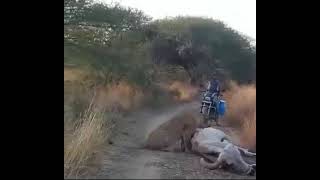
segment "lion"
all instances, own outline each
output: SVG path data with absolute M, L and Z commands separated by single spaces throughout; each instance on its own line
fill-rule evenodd
M 202 124 L 199 117 L 194 113 L 193 113 L 186 111 L 178 114 L 166 122 L 161 125 L 156 129 L 150 133 L 147 139 L 145 146 L 145 148 L 155 150 L 165 150 L 179 141 L 181 141 L 181 150 L 185 152 L 185 149 L 191 149 L 192 147 L 190 139 L 191 139 L 193 135 L 197 128 L 202 127 Z
M 245 156 L 256 156 L 256 154 L 248 151 L 248 150 L 240 147 L 233 144 L 231 138 L 222 131 L 211 127 L 205 127 L 198 116 L 190 112 L 185 112 L 175 116 L 160 126 L 149 135 L 145 147 L 149 149 L 155 150 L 172 151 L 168 148 L 180 141 L 180 151 L 184 152 L 187 151 L 202 156 L 200 160 L 200 165 L 210 169 L 220 168 L 229 168 L 237 173 L 252 175 L 255 173 L 255 164 L 250 165 L 243 160 L 241 154 Z M 204 159 L 212 161 L 210 155 L 218 156 L 218 160 L 213 163 L 206 162 Z

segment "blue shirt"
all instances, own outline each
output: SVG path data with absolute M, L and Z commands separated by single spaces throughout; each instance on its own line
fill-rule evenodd
M 220 84 L 218 80 L 213 80 L 212 82 L 211 80 L 207 88 L 207 91 L 212 92 L 210 93 L 220 92 Z

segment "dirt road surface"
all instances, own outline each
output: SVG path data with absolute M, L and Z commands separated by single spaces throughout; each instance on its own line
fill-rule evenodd
M 129 178 L 134 179 L 219 179 L 224 178 L 228 179 L 232 178 L 237 179 L 255 179 L 255 176 L 242 176 L 228 172 L 224 170 L 210 170 L 200 167 L 199 161 L 200 157 L 190 153 L 153 151 L 142 148 L 147 137 L 148 133 L 175 115 L 183 110 L 197 111 L 199 107 L 198 103 L 193 102 L 180 105 L 171 106 L 161 110 L 145 109 L 139 112 L 132 113 L 123 120 L 117 124 L 117 130 L 111 138 L 113 144 L 109 145 L 105 149 L 105 151 L 102 157 L 103 164 L 94 178 L 113 179 Z

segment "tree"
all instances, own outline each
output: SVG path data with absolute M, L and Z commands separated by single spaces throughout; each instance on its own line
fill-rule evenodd
M 70 42 L 85 43 L 92 44 L 109 45 L 111 39 L 121 35 L 122 32 L 131 31 L 136 31 L 140 29 L 142 25 L 146 24 L 151 18 L 147 16 L 141 11 L 131 8 L 125 8 L 117 4 L 113 6 L 107 4 L 101 3 L 95 3 L 91 0 L 65 0 L 64 15 L 64 21 L 65 31 L 64 35 L 65 37 L 65 41 Z
M 255 47 L 252 47 L 249 40 L 224 24 L 222 22 L 204 18 L 184 17 L 176 17 L 178 18 L 159 20 L 154 22 L 153 25 L 157 27 L 158 32 L 152 41 L 152 48 L 151 48 L 153 60 L 156 63 L 172 64 L 173 65 L 182 66 L 188 73 L 193 83 L 197 80 L 211 78 L 211 76 L 218 76 L 222 78 L 228 77 L 240 81 L 246 81 L 249 79 L 255 79 Z

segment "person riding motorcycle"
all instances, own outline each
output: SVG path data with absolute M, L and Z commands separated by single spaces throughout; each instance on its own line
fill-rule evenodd
M 221 90 L 220 92 L 220 84 L 219 80 L 215 79 L 211 80 L 213 81 L 209 81 L 206 92 L 205 91 L 204 97 L 211 97 L 213 102 L 216 107 L 218 107 L 219 99 Z M 202 104 L 200 111 L 200 113 L 204 113 L 202 112 L 203 106 Z
M 210 82 L 209 83 L 207 88 L 207 92 L 212 93 L 217 93 L 217 95 L 220 95 L 220 84 L 219 80 L 215 79 Z

